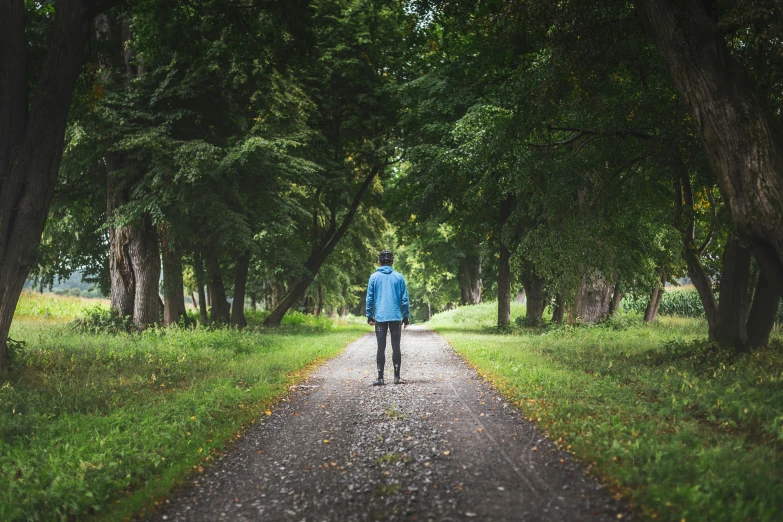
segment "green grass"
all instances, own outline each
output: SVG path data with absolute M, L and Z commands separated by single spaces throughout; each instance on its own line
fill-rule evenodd
M 661 317 L 654 325 L 647 325 L 630 315 L 598 327 L 519 329 L 501 335 L 489 327 L 494 323 L 494 303 L 457 309 L 433 317 L 431 324 L 462 355 L 565 449 L 571 451 L 593 472 L 612 485 L 612 492 L 629 500 L 643 518 L 681 521 L 774 521 L 783 519 L 783 344 L 777 335 L 770 347 L 748 356 L 733 356 L 705 342 L 706 324 L 700 319 Z M 515 308 L 514 315 L 521 315 L 524 308 Z
M 84 308 L 99 305 L 108 306 L 108 300 L 102 299 L 92 299 L 79 297 L 59 296 L 53 293 L 39 293 L 26 290 L 22 294 L 15 310 L 15 319 L 34 319 L 42 321 L 70 321 L 81 312 Z
M 59 300 L 15 320 L 10 336 L 27 344 L 16 358 L 14 373 L 0 378 L 0 520 L 67 520 L 91 518 L 118 520 L 146 511 L 189 472 L 197 472 L 246 427 L 265 418 L 269 407 L 315 362 L 338 354 L 342 348 L 367 330 L 366 325 L 333 326 L 323 320 L 306 321 L 294 315 L 295 322 L 275 330 L 251 329 L 241 332 L 224 329 L 156 329 L 132 335 L 80 334 L 61 321 L 69 318 L 63 310 L 73 305 Z M 20 310 L 34 310 L 32 303 L 22 301 Z

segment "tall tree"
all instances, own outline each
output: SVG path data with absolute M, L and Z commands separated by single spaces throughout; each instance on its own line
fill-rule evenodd
M 717 3 L 706 3 L 699 0 L 635 0 L 634 4 L 643 23 L 652 37 L 682 97 L 687 101 L 711 166 L 717 176 L 720 188 L 740 237 L 750 245 L 769 282 L 783 296 L 783 165 L 783 137 L 774 121 L 766 98 L 752 81 L 747 70 L 732 55 L 726 42 L 726 30 L 719 25 L 722 14 L 729 18 L 733 13 L 721 13 Z M 780 6 L 769 5 L 771 20 L 781 20 Z
M 85 45 L 90 35 L 92 19 L 102 11 L 112 6 L 114 1 L 90 2 L 83 0 L 59 0 L 52 14 L 50 5 L 5 0 L 0 3 L 0 371 L 6 371 L 8 363 L 6 343 L 15 308 L 23 286 L 34 263 L 36 250 L 42 235 L 53 196 L 63 151 L 64 134 L 73 95 L 85 56 Z M 42 23 L 48 36 L 43 60 L 39 63 L 31 57 L 30 26 L 34 23 Z

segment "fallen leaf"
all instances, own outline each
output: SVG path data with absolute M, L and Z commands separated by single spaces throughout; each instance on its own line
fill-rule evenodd
M 272 414 L 273 413 L 269 410 L 266 410 L 265 413 L 267 416 L 271 416 Z
M 196 419 L 196 417 L 195 416 L 191 416 L 190 419 L 191 421 L 195 421 Z
M 531 451 L 537 452 L 538 450 L 538 448 L 537 447 L 533 447 L 532 446 Z
M 326 443 L 330 443 L 330 440 L 329 439 L 325 439 L 324 438 L 323 443 L 328 444 Z
M 447 451 L 443 451 L 443 455 L 447 455 L 446 456 L 450 455 L 451 451 L 449 450 L 445 450 Z
M 475 517 L 477 516 L 476 513 L 471 512 L 467 512 L 466 511 L 465 516 L 470 517 Z

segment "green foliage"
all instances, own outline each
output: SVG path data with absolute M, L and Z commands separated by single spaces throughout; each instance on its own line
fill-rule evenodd
M 114 311 L 100 305 L 95 306 L 83 309 L 80 313 L 70 324 L 73 329 L 80 333 L 101 334 L 108 334 L 127 333 L 131 331 L 132 325 L 132 321 L 130 317 L 121 317 Z
M 249 329 L 243 332 L 225 329 L 156 329 L 130 335 L 86 334 L 49 322 L 16 319 L 12 333 L 15 340 L 28 343 L 13 372 L 0 380 L 0 519 L 5 521 L 83 519 L 95 516 L 115 520 L 139 515 L 143 508 L 149 508 L 187 474 L 212 459 L 221 448 L 252 422 L 263 421 L 265 411 L 311 363 L 334 355 L 350 341 L 367 331 L 365 326 L 316 328 L 306 321 L 274 331 Z
M 481 326 L 493 324 L 485 316 L 493 310 L 491 306 L 466 307 L 434 316 L 432 323 L 462 356 L 473 364 L 565 450 L 570 451 L 594 473 L 610 484 L 614 492 L 623 495 L 646 518 L 675 521 L 779 520 L 783 511 L 780 487 L 783 476 L 780 448 L 783 434 L 780 412 L 783 407 L 783 343 L 778 333 L 769 347 L 742 357 L 721 351 L 704 340 L 706 326 L 703 320 L 663 316 L 651 325 L 632 318 L 628 322 L 621 316 L 621 328 L 613 327 L 614 319 L 604 326 L 550 328 L 542 334 L 541 330 L 517 330 L 511 335 L 493 335 Z
M 693 288 L 687 288 L 683 289 L 667 289 L 662 296 L 658 314 L 686 317 L 693 317 L 697 318 L 705 316 L 704 308 L 697 291 Z M 621 304 L 622 309 L 628 312 L 644 313 L 650 298 L 642 296 L 626 296 Z

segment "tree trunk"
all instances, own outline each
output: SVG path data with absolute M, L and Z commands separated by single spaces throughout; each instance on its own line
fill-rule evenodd
M 165 325 L 177 324 L 181 317 L 186 317 L 184 289 L 181 252 L 173 244 L 169 225 L 162 225 L 159 230 L 161 245 L 163 275 L 164 321 Z
M 555 297 L 555 305 L 553 310 L 552 319 L 552 323 L 557 324 L 562 324 L 564 318 L 565 308 L 564 300 L 562 294 L 557 293 Z
M 609 311 L 612 295 L 613 287 L 608 283 L 600 272 L 596 271 L 591 275 L 583 275 L 579 287 L 576 304 L 576 315 L 582 322 L 589 323 L 595 323 L 602 319 Z
M 515 299 L 514 298 L 515 303 L 520 304 L 524 304 L 525 302 L 525 298 L 526 294 L 525 289 L 523 286 L 517 293 Z
M 245 328 L 247 324 L 244 312 L 244 305 L 250 258 L 250 252 L 246 251 L 237 257 L 236 266 L 234 292 L 231 314 L 231 326 L 238 328 Z
M 530 322 L 535 321 L 540 322 L 546 307 L 546 298 L 544 281 L 529 271 L 523 274 L 522 278 L 525 289 L 527 299 L 526 312 L 526 317 Z
M 298 278 L 290 285 L 288 293 L 265 320 L 265 326 L 279 326 L 285 313 L 296 303 L 300 300 L 324 263 L 342 238 L 352 222 L 364 195 L 372 182 L 380 171 L 380 167 L 374 167 L 368 174 L 355 195 L 350 207 L 339 228 L 336 227 L 336 212 L 333 212 L 330 227 L 319 245 L 315 248 L 304 264 L 304 274 Z
M 40 66 L 32 100 L 28 98 L 31 81 L 28 57 L 29 48 L 26 24 L 28 17 L 25 1 L 0 2 L 0 268 L 0 373 L 8 369 L 7 340 L 16 305 L 31 267 L 35 262 L 38 247 L 53 197 L 63 152 L 64 135 L 73 93 L 82 66 L 91 20 L 99 12 L 90 12 L 87 3 L 79 0 L 58 0 L 50 33 L 47 52 Z
M 432 316 L 431 307 L 430 303 L 428 301 L 427 304 L 427 321 L 430 321 Z
M 774 326 L 777 314 L 780 298 L 773 287 L 769 284 L 763 270 L 759 276 L 755 291 L 747 325 L 747 349 L 754 349 L 768 345 L 770 335 Z
M 633 0 L 639 15 L 658 48 L 679 92 L 687 102 L 710 164 L 714 172 L 740 238 L 750 245 L 770 284 L 783 296 L 783 173 L 783 137 L 775 128 L 771 113 L 762 95 L 756 91 L 746 72 L 730 54 L 722 30 L 718 28 L 702 0 Z
M 498 270 L 498 328 L 506 327 L 510 322 L 511 308 L 511 284 L 510 261 L 510 252 L 503 238 L 503 228 L 512 212 L 514 201 L 513 196 L 507 196 L 501 201 L 500 208 L 500 220 L 498 228 L 499 253 Z
M 109 228 L 109 259 L 110 281 L 110 308 L 120 316 L 132 318 L 136 287 L 136 283 L 129 252 L 131 231 L 130 225 Z M 117 208 L 126 203 L 129 197 L 126 190 L 122 187 L 119 178 L 120 159 L 112 153 L 106 155 L 107 171 L 107 220 L 112 219 L 115 215 Z
M 204 287 L 205 281 L 204 275 L 203 258 L 200 251 L 196 251 L 194 254 L 194 269 L 197 286 L 199 311 L 199 322 L 202 326 L 207 324 L 208 320 L 207 311 L 207 301 Z
M 609 315 L 614 315 L 619 310 L 623 295 L 621 285 L 618 281 L 614 286 L 611 303 L 609 310 Z
M 217 254 L 212 252 L 206 256 L 207 284 L 212 303 L 211 312 L 211 321 L 216 323 L 229 324 L 229 320 L 230 306 L 227 299 Z
M 748 298 L 751 258 L 750 250 L 735 237 L 731 237 L 727 242 L 724 251 L 720 287 L 720 296 L 718 308 L 718 327 L 712 340 L 726 347 L 733 347 L 738 351 L 744 350 L 747 342 L 747 320 L 749 307 Z
M 320 317 L 323 306 L 323 287 L 319 282 L 316 287 L 316 296 L 314 314 L 316 317 Z
M 143 328 L 155 324 L 159 321 L 159 284 L 161 272 L 160 256 L 157 231 L 153 225 L 149 216 L 144 216 L 141 223 L 130 226 L 130 232 L 129 253 L 136 283 L 133 313 L 133 323 L 136 327 Z
M 659 309 L 663 291 L 657 282 L 651 293 L 648 302 L 648 304 L 645 311 L 643 320 L 646 322 L 653 322 L 657 315 Z
M 198 310 L 198 303 L 196 299 L 195 295 L 192 291 L 190 294 L 190 295 L 191 300 L 194 310 Z
M 461 300 L 463 305 L 471 305 L 480 304 L 481 300 L 482 287 L 481 270 L 481 259 L 477 256 L 471 256 L 462 259 L 460 265 L 459 276 L 460 280 Z
M 257 298 L 255 292 L 251 292 L 249 296 L 251 301 L 251 307 L 253 311 L 256 311 L 257 307 Z

